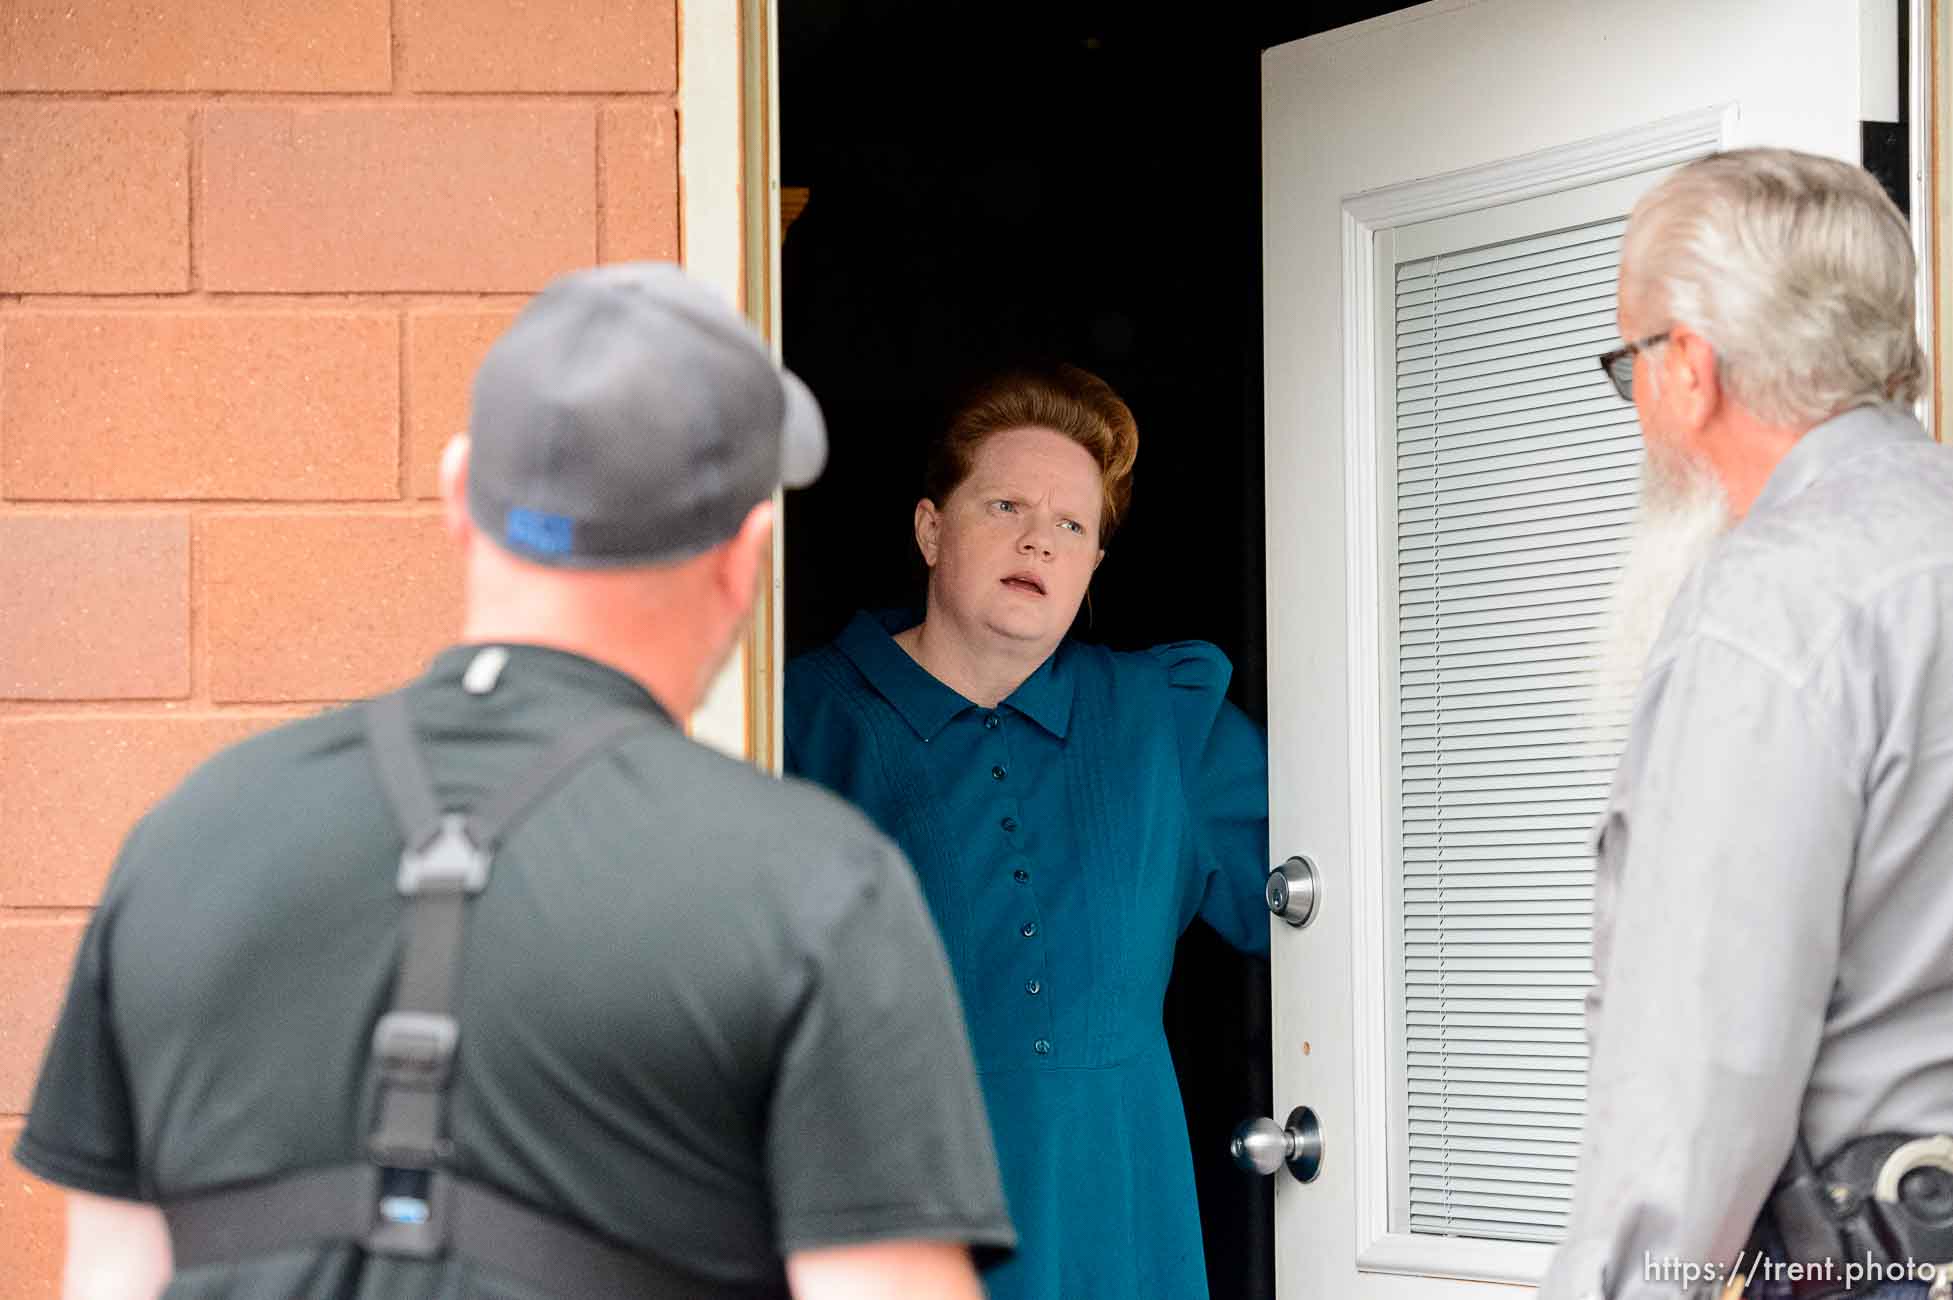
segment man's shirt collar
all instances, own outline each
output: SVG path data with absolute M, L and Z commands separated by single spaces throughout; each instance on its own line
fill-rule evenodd
M 647 688 L 621 670 L 583 655 L 540 645 L 509 642 L 484 642 L 451 645 L 434 658 L 423 679 L 429 683 L 466 690 L 464 683 L 471 666 L 484 651 L 494 647 L 506 653 L 506 664 L 494 674 L 498 680 L 546 681 L 569 690 L 590 694 L 624 707 L 647 709 L 668 722 L 676 721 Z
M 1905 408 L 1889 403 L 1855 407 L 1811 428 L 1799 438 L 1774 469 L 1751 508 L 1751 513 L 1789 501 L 1841 463 L 1870 451 L 1909 441 L 1930 441 L 1930 437 Z

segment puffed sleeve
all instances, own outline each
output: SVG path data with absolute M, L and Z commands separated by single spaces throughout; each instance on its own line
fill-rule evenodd
M 1193 641 L 1156 646 L 1149 652 L 1165 666 L 1178 741 L 1188 818 L 1183 923 L 1200 916 L 1237 949 L 1264 954 L 1269 946 L 1268 914 L 1262 897 L 1268 866 L 1268 794 L 1266 742 L 1262 731 L 1224 695 L 1233 670 L 1227 656 L 1209 642 Z

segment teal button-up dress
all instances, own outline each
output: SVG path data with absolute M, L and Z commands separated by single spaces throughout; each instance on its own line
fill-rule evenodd
M 1179 1300 L 1208 1294 L 1186 1122 L 1161 1019 L 1177 937 L 1198 916 L 1243 950 L 1266 952 L 1267 788 L 1264 736 L 1224 695 L 1232 666 L 1214 645 L 1189 641 L 1126 654 L 1068 640 L 997 709 L 980 708 L 928 673 L 891 639 L 914 614 L 859 614 L 834 643 L 796 659 L 786 669 L 786 766 L 852 800 L 897 841 L 915 867 L 949 955 L 974 1049 L 1019 1250 L 985 1279 L 995 1300 Z

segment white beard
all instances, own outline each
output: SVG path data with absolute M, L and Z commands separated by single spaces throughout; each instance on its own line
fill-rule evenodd
M 1638 511 L 1627 557 L 1612 590 L 1598 633 L 1588 712 L 1588 730 L 1594 745 L 1611 755 L 1619 752 L 1628 718 L 1651 651 L 1675 596 L 1712 544 L 1731 525 L 1727 497 L 1714 472 L 1668 449 L 1657 449 L 1644 457 Z

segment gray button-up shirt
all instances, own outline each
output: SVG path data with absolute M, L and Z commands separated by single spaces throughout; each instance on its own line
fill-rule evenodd
M 1543 1299 L 1676 1295 L 1663 1261 L 1728 1264 L 1738 1253 L 1800 1130 L 1819 1160 L 1852 1136 L 1875 1132 L 1953 1132 L 1953 458 L 1896 407 L 1860 407 L 1810 430 L 1778 465 L 1749 514 L 1714 546 L 1677 598 L 1651 654 L 1598 840 L 1588 1113 L 1569 1235 L 1540 1293 Z

